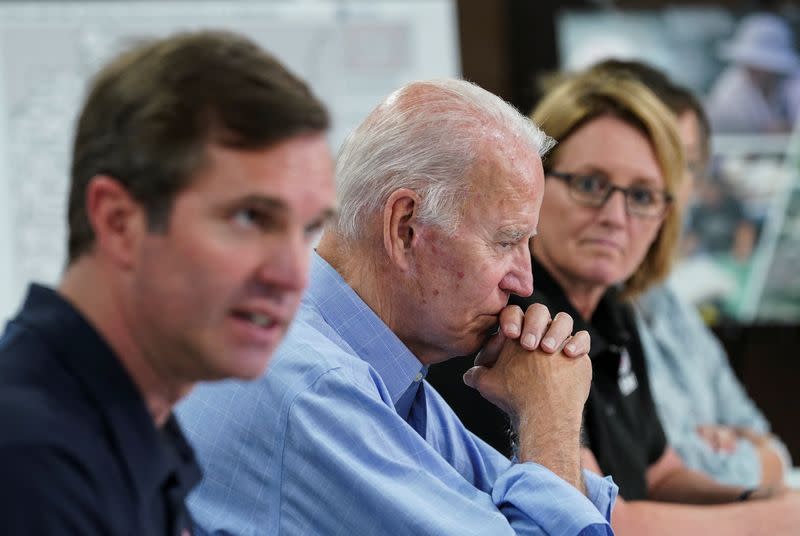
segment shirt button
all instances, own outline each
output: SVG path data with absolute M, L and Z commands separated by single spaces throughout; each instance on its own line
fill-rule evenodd
M 418 382 L 422 381 L 423 377 L 423 374 L 420 372 L 415 376 L 414 381 L 414 382 Z

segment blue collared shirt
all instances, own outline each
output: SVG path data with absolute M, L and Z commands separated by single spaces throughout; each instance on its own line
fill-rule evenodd
M 769 424 L 750 398 L 732 370 L 725 350 L 705 324 L 695 308 L 681 300 L 669 285 L 665 284 L 651 289 L 637 300 L 637 324 L 646 358 L 652 394 L 663 426 L 669 441 L 688 467 L 707 473 L 720 482 L 751 487 L 757 486 L 762 479 L 760 455 L 749 440 L 739 439 L 733 452 L 716 451 L 698 434 L 697 427 L 704 425 L 722 425 L 748 428 L 763 435 L 769 432 Z M 785 468 L 792 467 L 787 448 L 777 440 L 772 441 L 773 448 L 782 454 Z
M 268 373 L 253 383 L 229 381 L 200 387 L 178 408 L 178 416 L 204 467 L 205 478 L 188 503 L 201 530 L 216 534 L 433 535 L 496 535 L 509 534 L 612 535 L 608 521 L 617 490 L 612 481 L 584 472 L 589 499 L 538 463 L 513 463 L 465 429 L 454 413 L 424 378 L 427 369 L 323 259 L 314 254 L 310 285 L 291 330 L 274 357 Z

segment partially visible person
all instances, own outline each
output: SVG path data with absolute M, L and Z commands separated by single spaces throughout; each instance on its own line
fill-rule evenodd
M 667 442 L 652 400 L 642 345 L 630 299 L 666 276 L 680 228 L 680 215 L 672 204 L 684 174 L 684 157 L 675 117 L 655 95 L 634 78 L 587 71 L 566 78 L 548 92 L 532 114 L 532 119 L 559 142 L 544 163 L 546 181 L 539 230 L 532 244 L 535 288 L 532 297 L 511 299 L 523 307 L 543 304 L 553 311 L 566 312 L 591 335 L 592 386 L 586 408 L 584 464 L 601 474 L 612 475 L 621 490 L 611 521 L 616 535 L 706 534 L 710 526 L 719 534 L 793 534 L 800 521 L 800 497 L 782 490 L 771 500 L 760 500 L 772 492 L 719 484 L 704 474 L 687 469 Z M 472 412 L 481 413 L 477 402 L 469 406 Z M 728 504 L 746 499 L 753 504 Z
M 749 487 L 780 487 L 791 462 L 786 446 L 770 433 L 769 423 L 749 397 L 733 371 L 723 348 L 692 305 L 681 300 L 667 281 L 651 288 L 637 298 L 635 307 L 638 332 L 642 341 L 653 398 L 669 442 L 687 466 L 706 473 L 723 483 Z M 701 104 L 690 91 L 673 83 L 661 72 L 641 62 L 620 60 L 607 60 L 592 67 L 596 72 L 635 78 L 646 85 L 676 116 L 686 158 L 686 172 L 675 197 L 676 207 L 682 211 L 686 208 L 695 184 L 702 180 L 710 157 L 710 127 Z
M 590 386 L 589 340 L 584 331 L 571 336 L 573 319 L 564 314 L 552 318 L 545 307 L 532 307 L 524 318 L 519 307 L 506 307 L 510 295 L 532 293 L 529 239 L 536 231 L 544 180 L 540 156 L 549 148 L 549 139 L 526 118 L 497 97 L 466 81 L 445 80 L 409 83 L 386 98 L 345 141 L 336 163 L 340 214 L 326 230 L 314 258 L 310 284 L 297 317 L 268 374 L 253 384 L 229 383 L 199 388 L 179 406 L 178 414 L 205 465 L 206 477 L 189 503 L 203 531 L 218 534 L 370 534 L 413 535 L 612 534 L 608 523 L 617 490 L 612 481 L 581 471 L 579 439 L 583 408 Z M 510 415 L 518 435 L 518 458 L 514 463 L 470 433 L 424 379 L 429 365 L 478 351 L 483 352 L 465 379 Z
M 730 133 L 785 133 L 791 131 L 800 111 L 800 57 L 796 52 L 794 35 L 786 20 L 777 15 L 769 13 L 755 13 L 742 18 L 732 39 L 721 47 L 720 56 L 731 64 L 719 76 L 710 89 L 706 104 L 706 109 L 715 132 Z
M 198 382 L 229 377 L 252 378 L 262 373 L 289 324 L 306 283 L 311 243 L 334 209 L 333 166 L 325 136 L 329 121 L 325 108 L 303 83 L 253 42 L 232 33 L 205 31 L 177 35 L 144 43 L 114 58 L 94 79 L 78 121 L 73 150 L 68 215 L 69 230 L 68 265 L 57 290 L 33 284 L 20 312 L 8 325 L 0 341 L 0 526 L 7 535 L 57 534 L 62 535 L 189 534 L 193 526 L 183 501 L 201 473 L 172 413 L 172 406 Z

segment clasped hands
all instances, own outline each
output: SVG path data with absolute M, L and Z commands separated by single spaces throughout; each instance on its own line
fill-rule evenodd
M 520 307 L 512 305 L 505 308 L 499 316 L 500 329 L 488 341 L 475 360 L 475 365 L 463 375 L 465 383 L 479 391 L 484 397 L 507 413 L 516 429 L 522 423 L 534 419 L 543 427 L 566 427 L 579 433 L 583 407 L 588 396 L 592 373 L 589 359 L 590 337 L 585 330 L 572 335 L 573 321 L 570 315 L 562 312 L 551 318 L 549 310 L 543 304 L 532 304 L 524 314 Z

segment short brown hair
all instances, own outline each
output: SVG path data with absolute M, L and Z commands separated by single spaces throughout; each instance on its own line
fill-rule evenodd
M 203 163 L 207 144 L 214 143 L 245 150 L 262 148 L 299 134 L 327 130 L 330 120 L 325 108 L 304 83 L 272 56 L 248 39 L 236 34 L 222 31 L 199 31 L 179 34 L 141 44 L 117 57 L 95 76 L 78 122 L 74 141 L 68 214 L 69 233 L 68 248 L 69 264 L 88 251 L 94 242 L 94 234 L 88 219 L 85 202 L 86 188 L 92 178 L 103 173 L 118 180 L 146 210 L 149 228 L 156 231 L 166 226 L 174 197 L 187 186 L 191 178 Z
M 684 155 L 674 114 L 645 86 L 631 77 L 618 77 L 595 71 L 590 70 L 565 78 L 548 92 L 531 114 L 531 118 L 549 135 L 561 143 L 582 126 L 596 118 L 608 115 L 616 117 L 642 132 L 651 143 L 664 179 L 667 192 L 674 194 L 684 175 Z M 665 277 L 669 272 L 673 258 L 673 250 L 680 233 L 680 214 L 674 204 L 671 204 L 655 239 L 641 264 L 624 284 L 623 294 L 628 297 L 634 296 Z M 543 163 L 546 170 L 550 170 L 559 157 L 559 145 L 556 145 Z
M 687 112 L 691 112 L 696 116 L 700 134 L 700 142 L 701 156 L 705 164 L 710 157 L 710 148 L 711 126 L 707 115 L 699 99 L 688 89 L 673 82 L 665 73 L 646 63 L 635 60 L 607 59 L 593 65 L 591 69 L 596 72 L 608 74 L 612 76 L 629 76 L 641 82 L 651 91 L 678 117 Z

